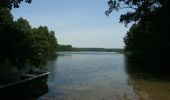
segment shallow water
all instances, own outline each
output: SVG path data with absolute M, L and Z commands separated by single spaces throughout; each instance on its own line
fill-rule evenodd
M 170 82 L 163 82 L 154 80 L 154 81 L 142 79 L 135 78 L 130 75 L 126 72 L 125 58 L 123 54 L 116 53 L 112 52 L 58 52 L 59 56 L 55 60 L 51 61 L 48 62 L 48 67 L 50 74 L 48 78 L 48 86 L 49 92 L 39 98 L 39 100 L 170 100 Z

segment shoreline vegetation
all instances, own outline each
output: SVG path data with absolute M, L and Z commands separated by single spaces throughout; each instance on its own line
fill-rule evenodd
M 82 48 L 78 47 L 73 47 L 70 45 L 58 45 L 58 50 L 59 52 L 68 51 L 72 51 L 83 52 L 87 51 L 91 52 L 89 51 L 100 52 L 113 52 L 124 53 L 124 49 L 122 48 L 94 48 L 82 47 L 84 48 L 80 47 Z
M 169 54 L 170 48 L 170 44 L 169 33 L 170 29 L 169 26 L 170 22 L 169 18 L 170 18 L 169 12 L 170 6 L 170 1 L 168 0 L 109 0 L 108 5 L 108 9 L 105 13 L 108 17 L 114 10 L 115 12 L 119 11 L 123 9 L 128 10 L 124 13 L 120 15 L 120 20 L 118 20 L 126 26 L 130 24 L 131 24 L 129 29 L 126 34 L 124 38 L 125 48 L 125 52 L 127 56 L 127 59 L 130 64 L 129 68 L 134 70 L 134 72 L 142 72 L 146 73 L 147 72 L 151 73 L 154 72 L 154 74 L 158 73 L 162 74 L 170 72 L 170 52 Z
M 37 76 L 48 72 L 47 67 L 46 65 L 50 57 L 56 55 L 57 48 L 58 42 L 57 44 L 57 39 L 55 36 L 55 32 L 51 30 L 46 26 L 44 26 L 32 27 L 29 22 L 25 19 L 21 17 L 15 20 L 14 19 L 12 13 L 11 15 L 11 10 L 14 8 L 19 8 L 20 3 L 25 1 L 19 0 L 1 0 L 0 3 L 0 43 L 1 47 L 0 52 L 0 87 L 10 83 L 13 83 L 18 82 L 23 80 L 23 76 L 27 76 L 32 75 Z M 31 0 L 27 0 L 24 2 L 31 3 Z M 24 79 L 28 79 L 31 77 L 24 77 Z M 4 92 L 2 91 L 0 90 L 0 92 Z

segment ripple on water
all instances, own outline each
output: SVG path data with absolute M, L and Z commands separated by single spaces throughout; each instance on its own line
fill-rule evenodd
M 126 72 L 125 69 L 124 55 L 122 54 L 113 53 L 107 52 L 102 53 L 98 52 L 60 52 L 60 56 L 58 56 L 56 60 L 52 61 L 50 61 L 48 66 L 51 73 L 49 76 L 48 82 L 49 92 L 46 94 L 40 97 L 39 100 L 170 100 L 170 82 L 166 82 L 151 81 L 142 79 L 138 79 L 133 77 Z

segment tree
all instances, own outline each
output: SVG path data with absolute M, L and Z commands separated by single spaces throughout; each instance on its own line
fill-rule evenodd
M 0 6 L 3 7 L 11 9 L 13 8 L 11 7 L 18 8 L 21 2 L 23 2 L 23 0 L 1 0 L 0 2 Z M 31 0 L 25 0 L 25 2 L 30 3 L 33 1 Z
M 17 19 L 15 22 L 14 20 L 14 25 L 13 25 L 17 31 L 16 33 L 12 33 L 17 36 L 15 37 L 20 39 L 21 40 L 17 43 L 19 44 L 13 44 L 15 47 L 16 45 L 17 51 L 16 57 L 15 55 L 14 58 L 17 58 L 17 66 L 21 68 L 23 68 L 27 66 L 25 65 L 29 65 L 30 59 L 31 61 L 30 57 L 32 54 L 33 49 L 32 46 L 32 39 L 31 41 L 32 35 L 31 36 L 32 32 L 32 29 L 28 21 L 22 18 Z M 14 40 L 16 40 L 15 38 Z
M 47 62 L 48 58 L 48 56 L 52 55 L 56 55 L 55 54 L 57 50 L 57 40 L 55 36 L 55 32 L 54 31 L 50 31 L 49 32 L 48 27 L 44 26 L 45 27 L 41 26 L 37 28 L 32 28 L 28 21 L 22 18 L 20 18 L 15 21 L 14 22 L 13 17 L 10 12 L 10 11 L 12 8 L 13 7 L 19 7 L 20 3 L 24 0 L 1 0 L 0 3 L 0 29 L 0 43 L 1 47 L 0 52 L 0 64 L 4 64 L 6 61 L 9 62 L 10 66 L 16 66 L 20 69 L 22 69 L 29 66 L 31 69 L 31 71 L 33 67 L 37 67 L 41 68 L 44 67 Z M 25 2 L 30 3 L 31 3 L 31 0 L 25 0 Z
M 168 0 L 109 0 L 108 4 L 109 8 L 109 10 L 104 13 L 109 16 L 110 13 L 114 10 L 119 11 L 117 10 L 124 9 L 131 9 L 131 10 L 127 12 L 127 13 L 120 16 L 120 22 L 122 22 L 126 24 L 127 24 L 133 21 L 133 22 L 148 21 L 155 20 L 155 21 L 159 19 L 161 16 L 162 15 L 167 18 L 168 18 L 169 15 L 167 15 L 169 7 L 170 1 Z
M 25 67 L 25 65 L 29 62 L 27 62 L 29 58 L 30 54 L 30 49 L 31 51 L 30 45 L 31 47 L 30 35 L 31 29 L 29 23 L 25 20 L 21 18 L 16 21 L 9 23 L 4 23 L 1 28 L 0 35 L 0 43 L 1 47 L 0 52 L 0 62 L 3 63 L 6 61 L 8 61 L 9 62 L 11 66 L 18 66 L 20 68 Z M 28 29 L 30 30 L 25 30 Z M 28 27 L 25 27 L 26 26 Z
M 0 20 L 1 18 L 2 20 L 0 25 L 2 26 L 0 30 L 0 43 L 1 47 L 0 52 L 0 63 L 4 64 L 6 60 L 7 61 L 9 62 L 11 66 L 16 66 L 20 69 L 22 69 L 26 67 L 26 65 L 31 67 L 31 70 L 33 67 L 37 67 L 41 68 L 44 67 L 48 59 L 48 56 L 53 55 L 54 55 L 57 50 L 57 40 L 55 36 L 55 32 L 53 31 L 49 31 L 47 27 L 45 26 L 41 26 L 37 28 L 32 28 L 28 21 L 22 18 L 20 18 L 15 21 L 13 21 L 12 16 L 9 11 L 8 9 L 0 11 L 0 13 L 4 14 L 4 16 L 0 16 Z
M 44 27 L 42 26 L 41 26 L 37 28 L 33 28 L 32 31 L 32 46 L 33 50 L 31 58 L 31 62 L 30 62 L 32 66 L 41 67 L 43 67 L 46 63 L 48 59 L 48 58 L 50 55 L 54 55 L 56 53 L 57 49 L 57 40 L 54 35 L 55 35 L 54 31 L 50 31 L 50 33 L 48 29 L 45 25 Z
M 147 70 L 151 69 L 151 70 L 155 69 L 153 70 L 159 69 L 156 71 L 160 71 L 160 69 L 164 69 L 162 70 L 167 71 L 170 69 L 170 52 L 169 54 L 170 48 L 169 30 L 170 31 L 169 27 L 170 21 L 170 15 L 166 13 L 168 13 L 170 2 L 169 0 L 111 0 L 108 2 L 109 8 L 108 12 L 107 10 L 105 15 L 109 15 L 113 10 L 119 11 L 117 10 L 124 9 L 131 9 L 124 14 L 120 16 L 120 22 L 124 23 L 126 25 L 132 22 L 134 22 L 124 39 L 125 45 L 125 51 L 126 51 L 128 55 L 128 59 L 133 63 L 131 66 L 135 63 L 138 63 L 138 69 L 142 61 L 142 67 L 146 67 L 147 65 Z
M 0 19 L 0 43 L 1 47 L 0 52 L 0 62 L 4 62 L 7 58 L 8 55 L 9 57 L 8 53 L 9 54 L 12 52 L 6 53 L 10 47 L 11 48 L 13 48 L 8 46 L 8 45 L 13 43 L 12 40 L 8 41 L 7 40 L 8 35 L 10 37 L 9 39 L 13 37 L 13 34 L 11 34 L 11 30 L 15 29 L 12 27 L 13 23 L 13 18 L 9 10 L 5 8 L 0 7 L 1 8 L 0 11 L 0 16 L 1 14 Z

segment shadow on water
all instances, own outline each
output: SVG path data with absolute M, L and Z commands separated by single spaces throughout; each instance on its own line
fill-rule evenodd
M 136 100 L 170 100 L 170 95 L 169 97 L 170 91 L 170 76 L 169 71 L 170 71 L 167 66 L 164 66 L 157 63 L 148 63 L 148 61 L 145 62 L 144 60 L 140 62 L 139 60 L 137 61 L 131 58 L 127 57 L 125 59 L 126 65 L 127 66 L 125 66 L 128 77 L 128 82 L 131 87 L 132 85 L 133 90 L 135 94 L 138 99 Z
M 169 67 L 170 65 L 163 63 L 162 65 L 162 62 L 154 62 L 142 59 L 140 58 L 138 59 L 134 58 L 136 59 L 126 56 L 125 59 L 126 64 L 125 65 L 126 71 L 131 77 L 135 77 L 139 79 L 141 78 L 142 79 L 152 80 L 153 82 L 153 80 L 166 81 L 170 81 L 170 67 Z
M 45 94 L 49 91 L 48 88 L 47 84 L 43 84 L 43 85 L 35 87 L 30 87 L 32 88 L 28 87 L 23 87 L 16 89 L 11 90 L 11 89 L 9 90 L 7 89 L 3 91 L 0 91 L 1 94 L 0 97 L 1 100 L 36 100 L 41 96 Z

